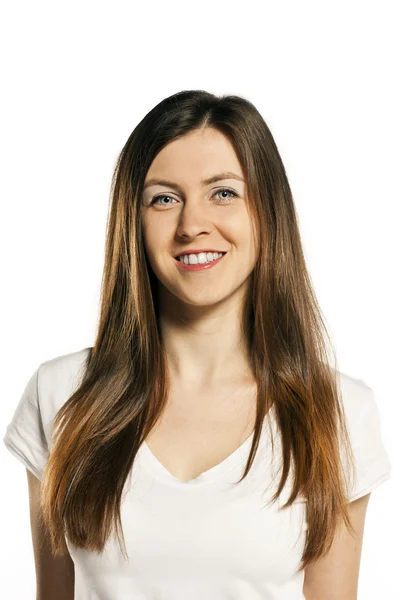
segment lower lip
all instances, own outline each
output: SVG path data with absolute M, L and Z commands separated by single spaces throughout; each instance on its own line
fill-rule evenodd
M 224 257 L 226 253 L 219 258 L 209 263 L 192 264 L 186 264 L 178 259 L 175 259 L 177 263 L 178 268 L 180 268 L 187 271 L 202 271 L 207 270 L 213 267 L 219 263 Z

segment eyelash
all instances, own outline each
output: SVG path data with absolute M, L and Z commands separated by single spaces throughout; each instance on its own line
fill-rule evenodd
M 231 193 L 233 197 L 238 197 L 238 194 L 234 191 L 228 188 L 221 188 L 217 190 L 216 190 L 214 194 L 214 196 L 219 193 L 223 192 L 227 192 Z M 175 199 L 170 196 L 163 194 L 155 196 L 151 201 L 150 204 L 151 205 L 155 204 L 156 201 L 162 198 L 170 198 Z M 226 198 L 222 200 L 230 201 L 230 198 Z M 167 206 L 169 205 L 164 205 Z

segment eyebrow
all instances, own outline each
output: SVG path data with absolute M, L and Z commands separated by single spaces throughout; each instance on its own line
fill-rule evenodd
M 244 179 L 238 175 L 232 172 L 223 172 L 202 180 L 201 183 L 202 186 L 206 186 L 221 180 L 230 179 L 235 179 L 244 182 Z M 151 178 L 144 184 L 143 191 L 148 187 L 155 185 L 160 185 L 172 188 L 182 193 L 182 189 L 180 185 L 176 183 L 164 179 L 156 178 Z

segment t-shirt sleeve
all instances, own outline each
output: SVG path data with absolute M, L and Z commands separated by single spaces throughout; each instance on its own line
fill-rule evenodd
M 7 427 L 3 441 L 8 450 L 18 459 L 41 481 L 43 472 L 48 459 L 49 454 L 48 445 L 44 431 L 41 415 L 39 397 L 39 388 L 40 364 L 28 381 L 12 417 L 11 421 Z
M 347 414 L 351 440 L 355 458 L 355 475 L 350 491 L 349 503 L 371 492 L 384 482 L 390 479 L 392 469 L 382 436 L 380 415 L 373 390 L 359 379 L 360 386 L 356 401 L 352 405 Z

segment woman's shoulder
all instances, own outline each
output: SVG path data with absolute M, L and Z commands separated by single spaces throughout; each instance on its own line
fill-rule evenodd
M 55 356 L 40 363 L 37 369 L 37 395 L 45 422 L 51 421 L 54 415 L 78 387 L 84 372 L 87 357 L 89 356 L 90 346 L 76 351 Z
M 382 425 L 381 412 L 375 396 L 375 392 L 364 380 L 343 372 L 337 372 L 348 431 L 355 458 L 356 478 L 352 485 L 349 501 L 352 501 L 370 492 L 390 477 L 392 467 L 386 449 L 382 434 Z
M 372 403 L 375 404 L 374 392 L 364 379 L 359 378 L 341 370 L 336 370 L 335 373 L 338 387 L 343 405 L 348 417 L 355 417 L 368 408 Z
M 42 478 L 43 471 L 47 462 L 51 443 L 53 422 L 57 412 L 70 397 L 78 387 L 80 380 L 80 376 L 84 371 L 85 360 L 89 354 L 90 348 L 85 348 L 78 351 L 54 357 L 43 362 L 38 365 L 25 384 L 24 389 L 14 410 L 11 420 L 8 425 L 3 440 L 6 446 L 38 479 Z
M 84 366 L 89 355 L 91 347 L 87 347 L 76 351 L 55 356 L 44 361 L 40 364 L 38 368 L 42 377 L 47 380 L 54 378 L 65 376 L 76 376 L 77 372 L 80 372 Z

